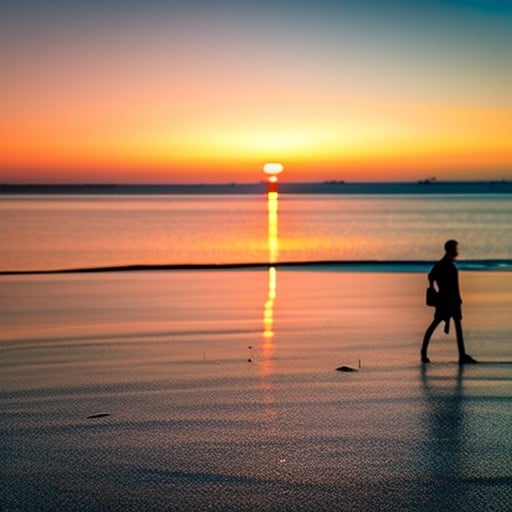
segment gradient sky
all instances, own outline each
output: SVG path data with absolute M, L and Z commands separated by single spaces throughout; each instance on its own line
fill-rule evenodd
M 415 180 L 435 176 L 439 179 L 512 179 L 512 2 L 491 0 L 443 1 L 385 0 L 371 1 L 275 0 L 205 1 L 1 0 L 0 13 L 0 182 L 255 182 L 262 178 L 261 167 L 266 160 L 285 163 L 284 181 L 320 181 L 328 178 L 356 181 Z

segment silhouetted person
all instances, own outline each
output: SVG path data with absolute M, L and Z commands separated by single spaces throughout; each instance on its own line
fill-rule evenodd
M 428 275 L 428 279 L 431 286 L 437 285 L 438 293 L 438 299 L 435 308 L 434 319 L 427 329 L 425 333 L 421 350 L 421 361 L 428 364 L 430 361 L 427 355 L 428 346 L 433 332 L 443 320 L 446 324 L 445 331 L 448 333 L 449 319 L 453 319 L 456 331 L 457 344 L 460 364 L 471 363 L 477 363 L 474 359 L 465 352 L 462 327 L 461 322 L 462 317 L 461 306 L 462 302 L 459 288 L 458 271 L 455 265 L 454 261 L 458 255 L 458 242 L 454 240 L 449 240 L 444 244 L 445 253 L 444 257 L 435 264 Z

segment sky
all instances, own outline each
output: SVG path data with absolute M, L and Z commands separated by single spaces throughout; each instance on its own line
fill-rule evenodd
M 410 0 L 272 0 L 135 1 L 131 0 L 0 0 L 0 183 L 144 183 L 181 183 L 256 182 L 263 179 L 262 166 L 268 160 L 284 163 L 283 181 L 413 181 L 435 176 L 439 180 L 512 179 L 512 1 L 489 0 L 418 1 Z

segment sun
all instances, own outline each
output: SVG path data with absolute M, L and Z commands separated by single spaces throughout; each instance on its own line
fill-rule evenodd
M 284 166 L 280 163 L 273 162 L 269 163 L 265 163 L 263 167 L 263 172 L 268 176 L 268 180 L 271 182 L 276 182 L 277 180 L 277 175 L 281 173 L 284 169 Z

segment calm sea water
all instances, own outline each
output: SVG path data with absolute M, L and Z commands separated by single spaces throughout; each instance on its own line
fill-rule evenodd
M 239 196 L 132 196 L 4 196 L 0 198 L 0 270 L 30 270 L 140 264 L 245 263 L 321 260 L 435 260 L 442 254 L 442 245 L 447 238 L 456 238 L 460 243 L 461 259 L 512 259 L 512 199 L 508 196 L 403 196 L 283 195 L 275 197 L 249 195 Z

